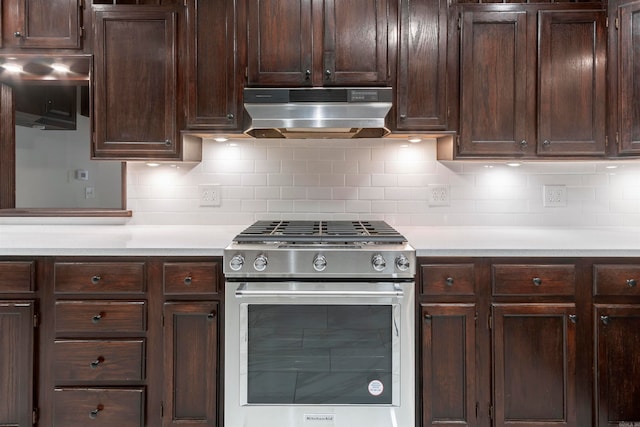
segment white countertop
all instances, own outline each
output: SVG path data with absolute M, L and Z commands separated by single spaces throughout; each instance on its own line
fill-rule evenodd
M 0 256 L 220 256 L 236 234 L 247 226 L 175 226 L 165 225 L 147 226 L 125 225 L 0 225 Z M 395 226 L 416 249 L 418 256 L 593 256 L 640 257 L 640 227 L 539 228 L 535 227 L 417 227 Z

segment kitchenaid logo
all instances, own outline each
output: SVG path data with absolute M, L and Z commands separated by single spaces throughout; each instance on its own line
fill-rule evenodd
M 333 424 L 335 420 L 335 414 L 304 414 L 304 421 L 307 422 L 312 423 Z

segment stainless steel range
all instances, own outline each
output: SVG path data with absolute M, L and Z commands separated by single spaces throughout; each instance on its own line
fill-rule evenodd
M 224 409 L 225 427 L 411 427 L 415 425 L 414 295 L 415 251 L 402 235 L 383 221 L 259 221 L 239 234 L 224 251 L 225 295 L 225 368 Z

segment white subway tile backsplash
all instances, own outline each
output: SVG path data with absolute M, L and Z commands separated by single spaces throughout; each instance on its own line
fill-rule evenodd
M 258 219 L 382 219 L 396 225 L 429 226 L 634 226 L 640 223 L 640 162 L 634 160 L 613 162 L 525 162 L 518 168 L 506 166 L 505 162 L 437 162 L 435 140 L 428 140 L 402 147 L 407 143 L 398 139 L 334 140 L 267 140 L 239 139 L 230 144 L 206 140 L 203 147 L 203 161 L 196 164 L 163 165 L 153 169 L 140 162 L 130 162 L 127 171 L 127 207 L 133 211 L 132 224 L 213 224 L 246 225 Z M 542 187 L 549 184 L 566 185 L 568 200 L 566 208 L 548 208 L 543 206 Z M 220 207 L 199 207 L 198 184 L 217 184 L 221 186 L 222 202 Z M 450 192 L 450 206 L 434 207 L 427 204 L 427 188 L 429 184 L 448 184 Z

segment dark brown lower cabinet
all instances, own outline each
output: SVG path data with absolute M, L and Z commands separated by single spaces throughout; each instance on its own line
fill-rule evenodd
M 640 425 L 640 304 L 595 304 L 594 319 L 594 325 L 596 356 L 596 373 L 595 396 L 597 400 L 596 409 L 596 419 L 598 427 L 630 427 Z
M 33 424 L 33 359 L 34 349 L 34 303 L 30 301 L 0 301 L 0 426 L 19 427 L 27 427 Z
M 218 376 L 218 331 L 219 327 L 218 302 L 214 301 L 204 302 L 169 302 L 164 305 L 165 384 L 164 411 L 164 426 L 183 426 L 214 427 L 218 425 L 217 414 L 218 396 L 217 392 Z
M 536 427 L 541 426 L 576 426 L 576 359 L 575 308 L 574 304 L 492 304 L 493 329 L 493 377 L 494 423 L 495 427 L 518 426 Z
M 476 309 L 475 304 L 421 304 L 422 332 L 422 367 L 423 371 L 421 393 L 423 427 L 444 426 L 475 426 L 476 385 L 475 380 L 475 340 L 475 323 Z

